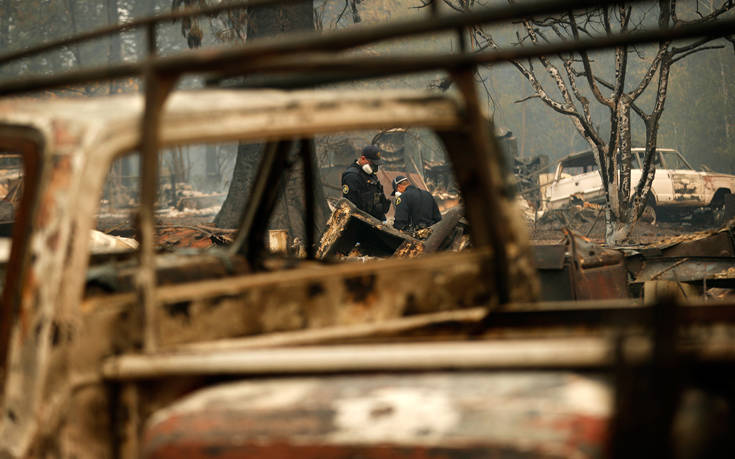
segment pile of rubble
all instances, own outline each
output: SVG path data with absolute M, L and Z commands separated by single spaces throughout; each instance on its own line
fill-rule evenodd
M 371 257 L 412 257 L 420 254 L 446 250 L 460 251 L 470 246 L 466 222 L 462 217 L 462 206 L 456 206 L 444 214 L 441 221 L 429 228 L 424 229 L 410 235 L 395 229 L 360 210 L 346 198 L 338 202 L 323 234 L 317 250 L 317 258 L 340 258 L 345 259 Z

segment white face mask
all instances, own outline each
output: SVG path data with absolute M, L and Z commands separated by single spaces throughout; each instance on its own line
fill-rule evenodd
M 373 170 L 370 164 L 371 163 L 367 163 L 361 166 L 364 172 L 368 174 L 372 174 L 373 172 Z
M 396 191 L 395 193 L 395 197 L 399 197 L 403 194 L 399 191 Z

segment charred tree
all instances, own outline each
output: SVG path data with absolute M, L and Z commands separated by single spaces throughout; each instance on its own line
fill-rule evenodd
M 289 5 L 248 8 L 247 27 L 247 39 L 251 40 L 261 38 L 274 36 L 283 33 L 314 30 L 313 8 L 310 2 Z M 260 157 L 261 146 L 240 144 L 238 150 L 233 175 L 226 199 L 215 220 L 216 226 L 224 228 L 233 228 L 238 225 L 242 211 L 245 207 L 249 192 Z M 303 202 L 298 197 L 303 195 L 303 187 L 301 179 L 302 168 L 297 165 L 293 169 L 282 193 L 279 205 L 276 210 L 272 225 L 289 229 L 292 235 L 303 237 L 304 233 L 303 214 Z
M 247 13 L 235 11 L 228 12 L 220 17 L 222 23 L 226 24 L 226 29 L 216 32 L 217 38 L 224 40 L 241 40 L 271 37 L 284 33 L 315 30 L 313 2 L 298 2 L 293 4 L 254 7 L 248 8 Z M 242 215 L 261 155 L 262 146 L 254 144 L 239 144 L 235 164 L 227 196 L 215 220 L 215 225 L 222 228 L 236 228 Z M 304 218 L 305 206 L 302 163 L 297 160 L 284 187 L 271 226 L 288 229 L 292 235 L 303 239 L 305 234 Z M 329 211 L 319 177 L 314 177 L 317 210 L 315 222 L 317 234 L 321 233 L 328 217 Z M 190 47 L 199 47 L 204 34 L 200 19 L 191 19 L 182 23 L 182 32 Z M 190 6 L 203 6 L 206 2 L 202 0 L 173 0 L 172 5 L 173 9 Z
M 712 38 L 705 37 L 682 45 L 669 42 L 660 42 L 654 55 L 647 59 L 633 47 L 619 47 L 614 50 L 613 69 L 602 68 L 605 59 L 595 61 L 585 52 L 539 58 L 540 67 L 529 61 L 512 60 L 512 64 L 530 84 L 534 95 L 525 99 L 537 98 L 557 113 L 567 116 L 594 152 L 606 199 L 605 214 L 607 243 L 617 245 L 626 240 L 649 202 L 655 171 L 654 161 L 659 123 L 665 105 L 671 65 L 694 53 L 724 46 L 711 44 Z M 533 46 L 557 40 L 578 40 L 588 37 L 628 32 L 654 22 L 660 29 L 715 20 L 735 7 L 731 0 L 714 1 L 707 7 L 689 4 L 684 12 L 676 0 L 658 0 L 658 16 L 650 19 L 651 9 L 647 4 L 639 10 L 623 3 L 617 6 L 596 8 L 544 18 L 529 18 L 520 22 L 516 37 L 519 45 Z M 645 152 L 642 159 L 641 177 L 637 184 L 631 183 L 632 153 L 632 116 L 638 116 L 645 128 Z M 472 36 L 475 47 L 480 49 L 497 48 L 498 44 L 489 32 L 480 27 L 474 27 Z M 593 121 L 592 103 L 601 104 L 609 114 L 603 129 Z M 451 7 L 460 11 L 468 11 L 473 2 L 466 0 L 447 0 Z M 631 70 L 630 59 L 638 59 L 646 67 L 641 76 Z M 641 97 L 650 88 L 648 94 L 650 101 L 644 103 Z M 604 78 L 605 72 L 614 76 L 610 79 Z

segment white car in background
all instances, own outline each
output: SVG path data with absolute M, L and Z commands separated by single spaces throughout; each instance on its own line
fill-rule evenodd
M 735 195 L 735 175 L 701 171 L 696 171 L 679 152 L 673 149 L 658 148 L 654 160 L 656 170 L 648 202 L 656 211 L 657 215 L 677 215 L 699 208 L 707 207 L 720 214 L 728 195 Z M 592 150 L 575 153 L 560 160 L 551 179 L 543 188 L 542 209 L 547 210 L 568 207 L 575 199 L 596 203 L 604 202 L 602 183 Z M 631 175 L 632 190 L 638 182 L 641 175 L 641 166 L 644 153 L 644 148 L 632 148 L 633 160 Z

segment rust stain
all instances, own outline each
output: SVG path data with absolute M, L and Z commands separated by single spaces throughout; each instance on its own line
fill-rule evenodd
M 27 281 L 23 285 L 22 294 L 22 305 L 31 304 L 31 301 L 34 301 L 37 289 L 37 279 L 33 271 L 34 270 L 29 270 Z M 24 341 L 28 338 L 29 328 L 30 330 L 29 318 L 26 309 L 21 306 L 21 310 L 19 312 L 19 318 L 21 334 L 21 340 Z
M 375 292 L 376 276 L 373 274 L 358 277 L 346 278 L 344 281 L 346 289 L 353 302 L 370 304 L 375 297 Z
M 58 248 L 59 238 L 59 233 L 58 231 L 54 231 L 47 237 L 46 242 L 47 240 L 47 246 L 50 250 L 54 251 Z
M 68 128 L 63 121 L 56 120 L 52 120 L 52 126 L 54 142 L 58 147 L 72 146 L 78 143 L 78 138 L 70 133 Z
M 608 419 L 599 417 L 581 414 L 574 414 L 558 420 L 553 423 L 553 427 L 559 430 L 567 433 L 566 445 L 570 451 L 585 451 L 589 453 L 593 451 L 597 452 L 592 456 L 600 455 L 608 440 L 609 433 L 608 424 Z
M 67 156 L 55 157 L 51 178 L 48 185 L 45 189 L 40 205 L 38 216 L 38 224 L 41 228 L 46 227 L 50 224 L 52 212 L 59 190 L 67 189 L 70 182 L 72 169 L 71 162 L 71 158 Z

